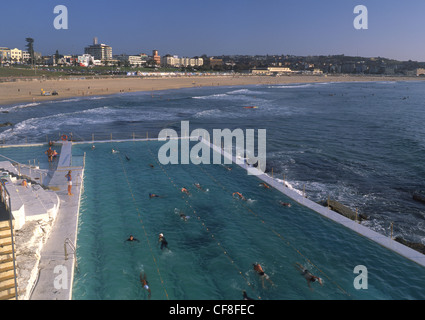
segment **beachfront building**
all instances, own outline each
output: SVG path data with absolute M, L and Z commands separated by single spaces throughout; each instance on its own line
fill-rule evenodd
M 264 75 L 283 74 L 289 74 L 295 72 L 290 69 L 291 68 L 285 67 L 270 67 L 266 68 L 260 68 L 252 69 L 251 72 L 252 74 L 257 75 Z
M 93 45 L 91 45 L 85 48 L 85 54 L 88 54 L 94 57 L 95 60 L 99 60 L 103 62 L 107 61 L 112 60 L 112 47 L 109 46 L 105 44 L 98 44 L 98 42 L 97 38 L 94 38 Z
M 13 62 L 21 62 L 22 60 L 22 50 L 15 48 L 10 50 L 10 60 Z
M 417 68 L 416 71 L 416 76 L 425 76 L 425 69 L 423 68 Z
M 223 64 L 223 59 L 211 57 L 205 61 L 205 64 L 211 68 L 211 69 L 218 68 L 216 67 L 220 68 Z
M 0 47 L 0 57 L 1 63 L 3 63 L 10 60 L 10 49 L 6 47 Z
M 153 54 L 152 58 L 154 65 L 159 66 L 160 66 L 161 62 L 161 58 L 158 53 L 158 50 L 153 50 Z
M 88 54 L 85 54 L 81 56 L 78 56 L 78 64 L 83 67 L 87 67 L 91 65 L 99 66 L 102 65 L 102 61 L 100 60 L 95 59 L 92 55 Z
M 140 55 L 130 55 L 123 54 L 119 55 L 115 55 L 114 58 L 119 61 L 120 61 L 122 65 L 127 66 L 136 67 L 140 67 L 145 64 L 146 64 L 146 60 L 142 59 L 142 56 Z
M 30 60 L 30 56 L 31 57 L 29 52 L 27 51 L 22 51 L 22 62 L 27 62 Z
M 188 58 L 186 57 L 180 58 L 177 56 L 166 55 L 162 60 L 162 66 L 167 67 L 177 67 L 175 68 L 184 67 L 198 67 L 203 65 L 203 59 L 201 58 Z

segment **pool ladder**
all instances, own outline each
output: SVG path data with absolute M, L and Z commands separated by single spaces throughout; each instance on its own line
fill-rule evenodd
M 74 255 L 75 267 L 78 271 L 78 267 L 76 255 L 76 249 L 74 245 L 69 238 L 66 238 L 64 242 L 64 248 L 65 260 L 69 260 L 68 259 L 67 245 L 69 246 L 72 251 L 73 255 Z

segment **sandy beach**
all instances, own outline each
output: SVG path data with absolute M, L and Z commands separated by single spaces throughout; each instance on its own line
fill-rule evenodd
M 128 92 L 149 91 L 195 87 L 226 86 L 273 84 L 305 83 L 316 82 L 336 82 L 359 81 L 403 81 L 414 80 L 418 81 L 423 78 L 410 77 L 349 76 L 340 75 L 334 76 L 295 75 L 274 77 L 272 76 L 254 76 L 248 75 L 220 76 L 189 76 L 185 77 L 125 78 L 76 79 L 61 79 L 49 80 L 35 79 L 23 81 L 19 80 L 11 82 L 4 82 L 0 83 L 0 105 L 4 105 L 31 102 L 37 102 L 58 99 L 64 99 L 73 97 L 96 96 Z M 57 91 L 59 95 L 41 96 L 41 90 L 49 92 Z

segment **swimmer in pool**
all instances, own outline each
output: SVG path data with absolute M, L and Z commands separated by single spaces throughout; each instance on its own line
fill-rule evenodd
M 315 276 L 308 270 L 303 266 L 300 264 L 298 262 L 296 268 L 299 270 L 306 280 L 309 287 L 311 289 L 310 283 L 315 282 L 317 281 L 319 284 L 323 286 L 323 280 L 320 278 L 316 276 Z
M 181 189 L 182 192 L 188 194 L 186 195 L 190 195 L 189 191 L 184 187 L 182 188 Z
M 204 191 L 205 191 L 199 183 L 194 183 L 194 184 L 199 190 Z
M 260 264 L 256 263 L 254 264 L 253 265 L 254 271 L 256 271 L 259 275 L 261 278 L 262 283 L 262 287 L 265 288 L 264 281 L 264 279 L 268 280 L 272 285 L 274 285 L 272 281 L 270 279 L 268 275 L 266 274 L 265 273 Z
M 292 206 L 290 205 L 292 204 L 288 203 L 282 201 L 279 201 L 279 204 L 283 206 L 290 207 Z
M 270 189 L 270 185 L 269 187 L 266 183 L 261 183 L 260 186 L 261 184 L 264 188 L 269 189 Z
M 247 294 L 245 290 L 241 293 L 243 293 L 243 300 L 253 300 L 255 299 L 251 298 L 248 296 L 247 295 Z
M 185 214 L 181 212 L 179 215 L 182 220 L 187 221 L 189 217 L 190 216 L 186 216 Z
M 246 201 L 247 199 L 239 192 L 234 192 L 232 195 L 234 198 L 236 193 L 237 197 L 238 195 L 240 199 Z
M 163 234 L 161 232 L 159 235 L 158 243 L 161 243 L 161 251 L 164 247 L 168 249 L 168 243 L 165 238 Z
M 125 241 L 133 242 L 134 241 L 141 242 L 139 240 L 133 237 L 133 235 L 129 235 L 131 236 Z
M 148 299 L 152 298 L 151 297 L 151 290 L 148 283 L 146 276 L 147 275 L 143 272 L 141 272 L 140 275 L 140 280 L 144 289 L 146 289 L 148 292 Z

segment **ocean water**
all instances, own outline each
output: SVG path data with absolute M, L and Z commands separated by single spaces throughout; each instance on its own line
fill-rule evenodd
M 15 126 L 0 128 L 0 141 L 9 144 L 31 142 L 44 142 L 56 139 L 65 133 L 77 140 L 127 139 L 134 137 L 155 137 L 162 128 L 171 128 L 179 132 L 181 121 L 189 120 L 191 129 L 202 128 L 209 130 L 218 129 L 267 129 L 267 172 L 277 179 L 285 179 L 294 189 L 305 190 L 307 197 L 315 201 L 334 199 L 370 217 L 364 224 L 382 234 L 389 236 L 392 222 L 394 226 L 394 236 L 401 236 L 408 240 L 425 244 L 425 205 L 412 200 L 412 195 L 425 189 L 423 160 L 425 156 L 425 111 L 423 103 L 425 83 L 421 81 L 405 82 L 381 82 L 325 83 L 198 88 L 139 93 L 127 93 L 104 97 L 75 98 L 58 101 L 0 106 L 0 123 L 11 122 Z M 228 203 L 221 200 L 218 204 L 224 211 L 229 210 Z M 176 171 L 187 167 L 175 166 L 171 172 Z M 221 292 L 217 297 L 229 297 Z M 245 106 L 258 106 L 247 110 Z M 176 294 L 177 298 L 186 297 Z

